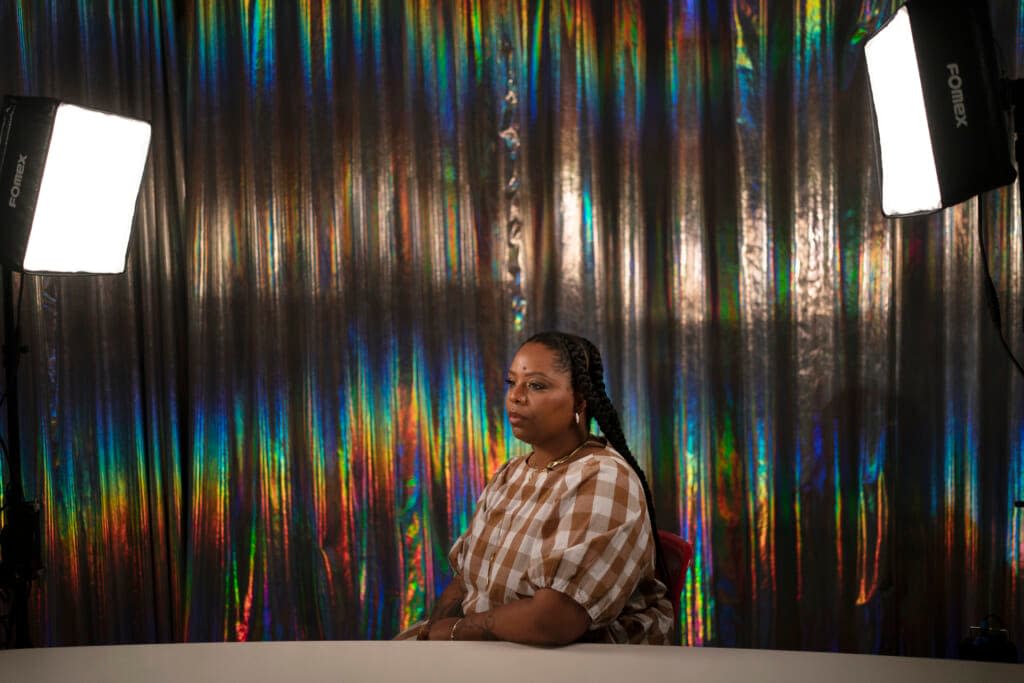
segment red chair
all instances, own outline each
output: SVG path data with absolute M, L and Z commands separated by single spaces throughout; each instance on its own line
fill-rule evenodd
M 693 558 L 693 548 L 690 543 L 677 535 L 660 529 L 658 533 L 668 574 L 668 595 L 673 607 L 675 618 L 675 623 L 678 624 L 680 615 L 680 598 L 687 570 Z

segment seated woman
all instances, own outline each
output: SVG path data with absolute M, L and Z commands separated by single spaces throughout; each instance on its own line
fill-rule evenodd
M 650 491 L 643 473 L 626 445 L 617 413 L 606 395 L 601 357 L 595 346 L 581 337 L 560 333 L 541 333 L 529 339 L 519 348 L 508 371 L 506 405 L 514 436 L 533 447 L 531 454 L 509 460 L 484 488 L 467 531 L 455 542 L 448 556 L 456 575 L 438 600 L 428 620 L 399 635 L 424 640 L 500 640 L 539 645 L 563 645 L 578 641 L 665 644 L 672 626 L 673 611 L 662 582 L 656 578 L 655 559 L 660 557 Z M 607 439 L 592 436 L 588 428 L 593 418 Z

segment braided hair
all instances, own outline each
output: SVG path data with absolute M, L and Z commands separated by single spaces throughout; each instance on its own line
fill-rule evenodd
M 661 575 L 660 579 L 668 585 L 669 574 L 666 567 L 657 528 L 652 494 L 645 474 L 626 443 L 618 413 L 606 393 L 603 364 L 600 353 L 594 344 L 585 338 L 560 332 L 544 332 L 533 335 L 522 344 L 539 343 L 556 353 L 556 368 L 570 373 L 572 388 L 581 394 L 587 405 L 586 411 L 588 432 L 590 419 L 595 419 L 602 432 L 610 444 L 626 461 L 637 475 L 641 483 L 645 498 L 656 554 L 656 565 Z

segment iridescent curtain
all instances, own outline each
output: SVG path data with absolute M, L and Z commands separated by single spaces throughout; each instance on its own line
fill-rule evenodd
M 33 599 L 38 641 L 52 644 L 202 640 L 387 637 L 418 618 L 449 578 L 446 549 L 465 526 L 481 487 L 504 459 L 525 449 L 511 437 L 502 409 L 503 371 L 517 343 L 532 331 L 556 327 L 590 336 L 603 349 L 611 392 L 632 448 L 652 477 L 660 524 L 695 543 L 679 632 L 684 643 L 952 656 L 969 626 L 991 611 L 1024 635 L 1024 515 L 1011 502 L 1024 496 L 1024 395 L 986 310 L 978 232 L 983 230 L 1010 346 L 1023 357 L 1024 254 L 1015 188 L 994 192 L 930 218 L 886 222 L 880 214 L 862 42 L 894 11 L 896 2 L 549 0 L 351 0 L 56 3 L 37 0 L 0 7 L 2 91 L 54 95 L 151 119 L 155 136 L 128 273 L 116 278 L 25 278 L 25 487 L 44 504 L 46 575 Z M 1010 74 L 1024 70 L 1024 3 L 993 3 L 994 23 Z

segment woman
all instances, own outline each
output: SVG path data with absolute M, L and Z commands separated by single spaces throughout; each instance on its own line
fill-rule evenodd
M 453 546 L 448 556 L 456 573 L 426 622 L 416 628 L 419 640 L 501 640 L 538 645 L 562 645 L 578 641 L 663 644 L 667 642 L 674 615 L 663 585 L 656 577 L 655 560 L 659 555 L 650 491 L 643 473 L 627 447 L 617 413 L 606 395 L 601 357 L 595 346 L 585 339 L 562 333 L 542 333 L 530 338 L 518 350 L 508 371 L 506 405 L 514 436 L 532 446 L 530 454 L 509 460 L 483 490 L 469 528 Z M 591 436 L 588 425 L 595 419 L 607 439 Z

